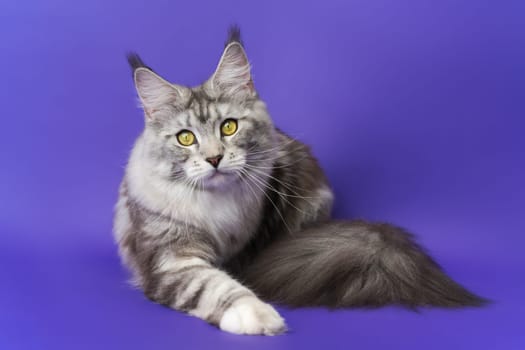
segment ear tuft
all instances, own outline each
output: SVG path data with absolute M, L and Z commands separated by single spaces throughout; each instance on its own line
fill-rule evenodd
M 242 45 L 243 45 L 241 37 L 241 32 L 239 26 L 236 24 L 229 26 L 227 40 L 225 43 L 225 47 L 234 42 L 236 42 Z
M 220 61 L 213 75 L 210 80 L 211 88 L 214 93 L 234 97 L 246 97 L 255 95 L 255 90 L 253 86 L 251 74 L 251 68 L 243 47 L 241 42 L 240 29 L 236 26 L 232 26 L 229 30 L 228 40 Z
M 127 60 L 132 72 L 132 77 L 134 77 L 135 70 L 139 68 L 145 68 L 151 71 L 154 71 L 148 66 L 147 66 L 138 54 L 134 52 L 128 52 L 126 55 Z

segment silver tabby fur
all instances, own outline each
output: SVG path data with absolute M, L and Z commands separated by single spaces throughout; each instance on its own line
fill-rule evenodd
M 291 306 L 324 306 L 328 307 L 377 306 L 392 303 L 413 307 L 434 305 L 451 307 L 482 304 L 484 300 L 467 291 L 446 276 L 435 262 L 402 229 L 386 224 L 329 221 L 333 196 L 324 174 L 306 146 L 282 133 L 273 124 L 264 104 L 254 89 L 249 66 L 237 28 L 231 28 L 223 55 L 215 72 L 202 86 L 191 88 L 169 83 L 148 68 L 136 54 L 128 55 L 136 87 L 145 115 L 145 126 L 132 151 L 121 186 L 114 221 L 114 230 L 123 262 L 130 268 L 135 282 L 151 300 L 198 317 L 226 331 L 241 334 L 277 334 L 286 330 L 285 321 L 267 301 L 272 301 Z M 221 136 L 219 127 L 228 117 L 238 120 L 238 130 L 233 136 Z M 190 130 L 196 135 L 197 143 L 188 147 L 179 144 L 176 135 L 182 130 Z M 223 157 L 216 170 L 206 159 L 218 155 Z

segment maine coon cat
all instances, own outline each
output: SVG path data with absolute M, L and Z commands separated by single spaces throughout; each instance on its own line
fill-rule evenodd
M 169 83 L 144 64 L 137 54 L 129 54 L 135 84 L 145 117 L 145 126 L 133 149 L 121 184 L 114 222 L 114 230 L 123 262 L 130 268 L 135 282 L 151 300 L 200 318 L 226 331 L 241 334 L 277 334 L 286 330 L 285 321 L 267 301 L 292 306 L 323 306 L 333 308 L 398 304 L 410 307 L 429 306 L 455 307 L 480 305 L 485 301 L 452 281 L 403 229 L 383 223 L 369 223 L 362 221 L 330 221 L 333 196 L 326 178 L 307 146 L 285 134 L 275 127 L 253 84 L 249 65 L 237 28 L 232 28 L 220 61 L 213 75 L 200 86 L 191 88 Z

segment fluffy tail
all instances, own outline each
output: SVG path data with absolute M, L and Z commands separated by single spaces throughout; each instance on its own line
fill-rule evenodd
M 334 308 L 355 306 L 366 307 L 374 307 L 390 304 L 401 304 L 409 307 L 432 306 L 449 307 L 480 306 L 488 302 L 470 292 L 449 278 L 413 239 L 412 235 L 399 228 L 387 224 L 356 221 L 324 223 L 300 233 L 278 240 L 264 250 L 244 271 L 243 276 L 246 282 L 263 298 L 290 306 L 325 306 Z

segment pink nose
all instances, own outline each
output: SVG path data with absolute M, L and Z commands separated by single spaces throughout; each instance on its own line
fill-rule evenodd
M 223 157 L 222 155 L 217 155 L 217 156 L 206 158 L 206 161 L 210 163 L 214 168 L 217 168 L 220 162 Z

